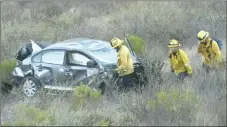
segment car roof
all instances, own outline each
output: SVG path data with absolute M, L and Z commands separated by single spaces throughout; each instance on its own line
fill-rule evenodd
M 92 39 L 86 38 L 76 38 L 74 39 L 67 40 L 60 42 L 58 42 L 54 44 L 50 45 L 45 48 L 44 49 L 44 50 L 51 49 L 59 49 L 76 50 L 95 50 L 99 49 L 103 47 L 111 47 L 110 43 L 109 43 L 106 41 Z

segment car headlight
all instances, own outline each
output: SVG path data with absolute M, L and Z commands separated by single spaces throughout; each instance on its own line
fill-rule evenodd
M 20 69 L 22 68 L 17 67 L 15 68 L 14 69 L 11 73 L 12 76 L 24 77 L 24 72 Z

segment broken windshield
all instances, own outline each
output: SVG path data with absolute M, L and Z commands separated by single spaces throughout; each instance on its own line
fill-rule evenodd
M 101 47 L 101 48 L 93 50 L 90 50 L 91 54 L 97 59 L 104 64 L 116 64 L 117 62 L 117 54 L 116 50 L 115 50 L 111 47 Z

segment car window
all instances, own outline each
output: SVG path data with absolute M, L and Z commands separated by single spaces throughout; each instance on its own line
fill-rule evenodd
M 43 53 L 42 57 L 42 61 L 43 63 L 47 63 L 54 64 L 63 65 L 64 61 L 64 57 L 65 51 L 55 50 L 49 50 L 51 51 L 47 51 Z
M 104 64 L 113 64 L 117 63 L 117 54 L 116 50 L 109 46 L 108 47 L 104 47 L 99 49 L 91 50 L 89 50 L 91 55 L 97 59 Z
M 41 62 L 41 57 L 42 53 L 40 53 L 36 54 L 36 55 L 32 57 L 32 62 Z
M 91 60 L 87 57 L 79 53 L 70 53 L 68 54 L 69 64 L 72 65 L 79 65 L 86 66 L 88 61 L 89 61 Z

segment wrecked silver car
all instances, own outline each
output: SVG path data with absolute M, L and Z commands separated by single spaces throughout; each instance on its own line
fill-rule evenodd
M 56 43 L 48 46 L 44 46 L 36 42 L 32 41 L 21 49 L 15 57 L 17 60 L 17 65 L 14 69 L 11 74 L 11 83 L 13 86 L 20 87 L 24 94 L 29 97 L 36 95 L 38 89 L 43 88 L 59 90 L 72 90 L 74 86 L 80 85 L 82 83 L 89 85 L 95 89 L 99 89 L 103 95 L 105 88 L 108 84 L 107 85 L 107 81 L 113 80 L 117 77 L 113 75 L 116 74 L 112 70 L 116 68 L 117 58 L 117 54 L 116 50 L 111 47 L 110 43 L 105 41 L 86 38 L 78 38 L 74 39 L 68 40 L 61 42 Z M 128 40 L 125 39 L 126 44 L 129 48 L 134 62 L 135 72 L 139 74 L 143 74 L 144 70 L 140 63 L 138 62 L 137 58 L 134 53 Z

